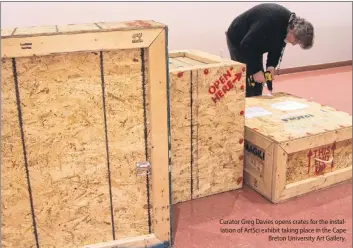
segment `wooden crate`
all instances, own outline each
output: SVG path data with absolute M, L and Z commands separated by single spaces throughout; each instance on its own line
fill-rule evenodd
M 352 118 L 349 114 L 291 95 L 283 93 L 277 93 L 273 97 L 265 96 L 250 98 L 246 99 L 245 160 L 244 182 L 255 190 L 274 203 L 276 203 L 336 184 L 352 178 Z
M 2 247 L 56 247 L 60 248 L 83 247 L 107 247 L 114 244 L 134 246 L 135 242 L 160 243 L 168 244 L 171 236 L 169 179 L 170 175 L 168 109 L 167 26 L 153 21 L 133 21 L 117 23 L 100 23 L 22 28 L 2 30 L 1 51 L 2 62 L 1 143 Z M 137 168 L 137 162 L 150 162 L 152 168 L 150 176 L 141 168 Z
M 172 203 L 176 203 L 207 196 L 223 192 L 241 188 L 243 180 L 243 154 L 245 93 L 244 89 L 246 69 L 245 65 L 234 61 L 223 59 L 217 56 L 197 50 L 186 50 L 182 51 L 170 51 L 169 56 L 171 99 L 172 165 Z

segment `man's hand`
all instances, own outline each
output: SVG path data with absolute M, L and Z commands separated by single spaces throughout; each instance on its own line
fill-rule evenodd
M 275 80 L 275 68 L 273 67 L 268 67 L 267 70 L 268 71 L 271 73 L 272 79 L 273 80 Z
M 260 83 L 264 83 L 265 81 L 265 77 L 263 72 L 261 71 L 258 72 L 254 74 L 253 73 L 253 78 L 255 82 Z

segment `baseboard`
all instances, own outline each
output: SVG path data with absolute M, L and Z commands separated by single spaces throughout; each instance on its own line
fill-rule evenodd
M 339 67 L 348 66 L 352 66 L 352 60 L 346 60 L 348 61 L 343 61 L 331 63 L 320 64 L 316 65 L 312 65 L 300 67 L 288 68 L 282 69 L 280 70 L 280 74 L 286 74 L 297 73 L 302 72 L 319 70 L 328 69 Z

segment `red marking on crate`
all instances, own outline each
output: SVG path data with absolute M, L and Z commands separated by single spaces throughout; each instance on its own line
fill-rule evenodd
M 331 148 L 332 150 L 332 155 L 334 159 L 334 152 L 336 149 L 336 142 L 334 142 Z M 331 166 L 331 170 L 332 169 L 334 165 L 334 161 L 333 159 Z
M 312 151 L 310 150 L 307 156 L 308 156 L 308 175 L 310 173 L 311 161 Z
M 317 176 L 323 174 L 323 173 L 327 167 L 327 163 L 326 163 L 316 160 L 317 159 L 325 161 L 329 161 L 331 159 L 331 155 L 334 159 L 334 151 L 336 150 L 336 142 L 335 142 L 331 145 L 330 145 L 312 150 L 309 150 L 308 155 L 307 153 L 308 161 L 308 174 L 309 176 L 312 163 L 315 167 L 315 175 Z M 331 168 L 332 170 L 334 164 L 333 160 L 331 163 Z
M 233 70 L 233 67 L 230 67 L 230 70 Z
M 210 84 L 209 87 L 208 91 L 211 96 L 212 94 L 211 99 L 212 99 L 214 103 L 216 103 L 222 99 L 226 94 L 234 88 L 234 82 L 241 80 L 242 72 L 233 74 L 232 75 L 231 70 L 227 70 L 226 72 L 219 76 L 218 77 L 215 81 Z
M 204 72 L 205 76 L 206 75 L 209 73 L 208 69 L 205 69 Z
M 243 90 L 244 90 L 244 85 L 241 85 L 240 89 Z
M 241 138 L 240 140 L 239 138 L 239 143 L 242 144 L 244 140 Z
M 310 132 L 306 132 L 306 135 L 311 135 L 311 133 Z
M 240 115 L 244 115 L 244 111 L 240 111 Z
M 242 75 L 241 71 L 240 73 L 238 73 L 234 75 L 235 77 L 233 80 L 233 82 L 240 81 Z
M 345 126 L 343 125 L 339 125 L 340 127 L 345 128 Z
M 137 26 L 135 27 L 152 27 L 152 24 L 149 23 L 141 20 L 135 20 L 137 21 L 126 22 L 124 23 L 128 26 L 133 27 Z
M 138 59 L 134 58 L 133 60 L 134 62 L 138 62 Z
M 179 72 L 177 75 L 179 78 L 183 76 L 183 72 Z
M 237 183 L 238 185 L 242 183 L 243 179 L 244 178 L 240 177 L 237 179 Z
M 257 131 L 258 129 L 257 128 L 253 128 L 252 130 Z
M 242 72 L 245 72 L 245 69 L 247 68 L 243 67 L 242 68 Z
M 239 158 L 239 160 L 243 160 L 244 156 L 242 155 L 240 155 Z
M 254 178 L 254 186 L 257 187 L 257 180 L 258 179 Z

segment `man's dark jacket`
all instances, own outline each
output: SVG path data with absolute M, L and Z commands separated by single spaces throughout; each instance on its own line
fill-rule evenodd
M 281 53 L 285 45 L 284 41 L 287 33 L 288 25 L 292 12 L 280 5 L 272 3 L 266 3 L 255 6 L 234 19 L 227 32 L 228 38 L 239 54 L 239 62 L 245 63 L 247 66 L 247 73 L 251 75 L 259 71 L 263 70 L 263 54 L 268 52 L 266 67 L 272 66 L 276 68 L 278 64 Z

